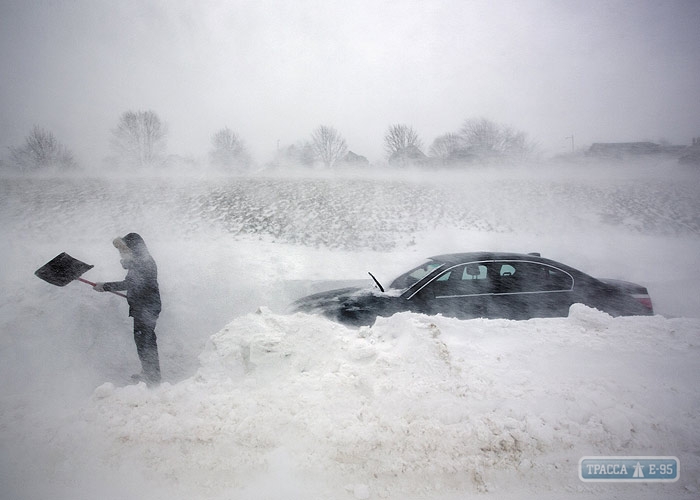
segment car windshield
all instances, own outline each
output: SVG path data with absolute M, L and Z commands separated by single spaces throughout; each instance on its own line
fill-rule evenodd
M 408 288 L 438 268 L 443 266 L 443 263 L 431 260 L 424 263 L 399 276 L 391 283 L 390 288 L 395 289 L 403 290 Z

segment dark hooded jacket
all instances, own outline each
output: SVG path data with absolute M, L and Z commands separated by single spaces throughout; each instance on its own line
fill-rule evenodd
M 161 303 L 157 275 L 157 266 L 150 254 L 143 239 L 136 233 L 129 233 L 125 237 L 115 240 L 115 247 L 122 242 L 131 252 L 131 258 L 123 261 L 123 265 L 128 270 L 124 281 L 104 283 L 103 287 L 105 291 L 126 291 L 127 299 L 129 306 L 129 316 L 136 317 L 142 317 L 149 316 L 155 320 L 161 311 Z

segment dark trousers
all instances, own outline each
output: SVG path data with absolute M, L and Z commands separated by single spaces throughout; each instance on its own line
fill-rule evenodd
M 157 341 L 155 331 L 157 317 L 147 314 L 134 315 L 134 338 L 139 358 L 141 362 L 143 375 L 144 375 L 148 384 L 158 384 L 161 379 Z

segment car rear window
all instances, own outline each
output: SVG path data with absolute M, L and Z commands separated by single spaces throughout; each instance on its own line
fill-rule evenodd
M 498 270 L 499 280 L 498 292 L 503 293 L 532 292 L 559 291 L 568 290 L 573 289 L 573 278 L 567 272 L 543 263 L 522 261 L 510 261 L 508 262 L 496 262 L 495 265 Z

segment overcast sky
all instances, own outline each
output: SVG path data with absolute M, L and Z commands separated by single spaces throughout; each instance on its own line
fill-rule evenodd
M 125 110 L 154 110 L 169 127 L 168 152 L 204 158 L 214 132 L 227 126 L 240 134 L 259 163 L 269 160 L 276 148 L 304 140 L 319 124 L 333 126 L 346 138 L 349 149 L 374 161 L 383 159 L 383 134 L 392 123 L 410 124 L 420 134 L 426 151 L 436 136 L 458 130 L 466 118 L 483 117 L 523 130 L 551 154 L 570 151 L 572 133 L 578 148 L 597 141 L 667 140 L 685 145 L 700 134 L 700 0 L 626 0 L 405 1 L 299 0 L 281 1 L 203 0 L 81 0 L 69 1 L 0 0 L 0 146 L 4 157 L 9 146 L 20 145 L 34 124 L 49 130 L 84 163 L 96 163 L 108 153 L 110 133 Z

